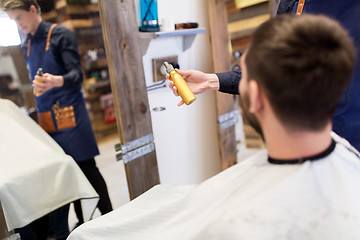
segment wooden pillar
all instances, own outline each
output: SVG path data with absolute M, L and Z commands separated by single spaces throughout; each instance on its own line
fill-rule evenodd
M 0 239 L 7 239 L 9 237 L 9 233 L 8 231 L 6 222 L 3 210 L 1 203 L 0 201 Z
M 136 21 L 136 16 L 134 2 L 133 0 L 98 0 L 103 34 L 106 51 L 112 91 L 114 98 L 117 122 L 121 145 L 125 146 L 132 143 L 142 137 L 152 135 L 152 127 L 144 73 L 142 60 L 141 49 L 138 38 L 138 27 Z M 160 182 L 156 156 L 154 149 L 152 152 L 128 162 L 124 162 L 130 196 L 133 199 Z
M 226 0 L 208 0 L 210 30 L 214 70 L 216 72 L 225 72 L 230 71 L 231 58 L 229 48 L 229 39 L 227 27 L 228 23 L 227 15 Z M 220 153 L 222 169 L 225 169 L 237 163 L 237 154 L 235 132 L 235 128 L 234 125 L 224 129 L 222 129 L 218 125 L 218 132 L 220 148 Z M 217 113 L 218 117 L 222 116 L 230 112 L 234 111 L 234 96 L 227 94 L 217 92 L 216 96 L 217 102 Z

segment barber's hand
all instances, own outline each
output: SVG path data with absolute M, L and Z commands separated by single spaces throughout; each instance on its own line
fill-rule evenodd
M 190 70 L 184 71 L 176 69 L 177 73 L 179 73 L 184 79 L 194 94 L 198 94 L 203 92 L 207 90 L 218 90 L 219 88 L 219 80 L 216 74 L 208 74 L 200 71 L 194 70 Z M 177 89 L 175 86 L 173 81 L 170 81 L 169 86 L 169 87 L 173 92 L 175 96 L 179 96 Z M 185 102 L 181 101 L 178 103 L 178 107 L 179 106 L 183 105 L 184 103 Z M 170 79 L 170 75 L 168 73 L 165 78 Z
M 36 79 L 32 81 L 32 86 L 37 89 L 36 97 L 37 96 L 38 97 L 42 95 L 49 90 L 55 87 L 59 87 L 63 86 L 64 80 L 62 76 L 58 75 L 54 75 L 47 73 L 46 73 L 41 76 L 36 75 L 35 78 Z

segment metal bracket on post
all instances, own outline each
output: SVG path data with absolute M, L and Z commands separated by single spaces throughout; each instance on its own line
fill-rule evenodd
M 132 141 L 123 145 L 119 144 L 116 144 L 115 147 L 116 152 L 118 152 L 116 155 L 116 160 L 121 161 L 119 160 L 123 160 L 125 164 L 131 161 L 147 154 L 155 150 L 155 146 L 154 142 L 153 133 L 148 135 Z
M 230 127 L 234 125 L 238 122 L 239 122 L 239 114 L 240 114 L 239 110 L 234 110 L 234 111 L 227 113 L 218 117 L 218 122 L 220 130 L 222 130 Z

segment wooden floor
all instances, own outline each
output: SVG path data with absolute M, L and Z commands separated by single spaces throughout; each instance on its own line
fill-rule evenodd
M 117 135 L 113 135 L 105 138 L 101 140 L 98 144 L 100 154 L 95 158 L 97 166 L 98 167 L 106 182 L 108 189 L 113 208 L 115 209 L 130 201 L 126 179 L 123 161 L 116 161 L 114 145 L 120 142 Z M 69 215 L 69 226 L 71 230 L 77 222 L 77 218 L 73 209 L 73 205 L 71 205 Z M 94 217 L 98 217 L 102 214 L 97 210 L 96 211 Z

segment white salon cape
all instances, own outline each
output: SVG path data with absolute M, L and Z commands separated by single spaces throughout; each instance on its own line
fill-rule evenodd
M 344 140 L 334 134 L 333 138 L 336 143 L 334 150 L 324 158 L 313 161 L 307 161 L 302 164 L 291 164 L 279 165 L 269 163 L 266 150 L 226 170 L 197 186 L 166 186 L 158 185 L 131 202 L 108 214 L 84 224 L 71 233 L 68 240 L 131 240 L 172 240 L 177 239 L 185 240 L 189 239 L 204 240 L 283 240 L 338 240 L 342 239 L 351 240 L 360 240 L 360 160 L 357 151 Z
M 8 229 L 10 231 L 16 228 L 24 227 L 33 221 L 58 208 L 77 199 L 82 199 L 84 217 L 88 220 L 92 215 L 96 207 L 98 200 L 98 195 L 75 162 L 70 156 L 66 155 L 60 146 L 28 116 L 12 102 L 8 100 L 0 99 L 0 199 L 4 213 Z

